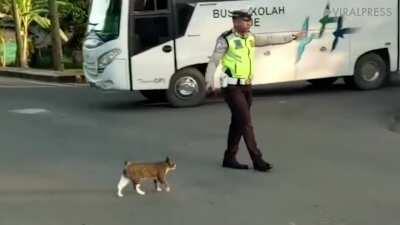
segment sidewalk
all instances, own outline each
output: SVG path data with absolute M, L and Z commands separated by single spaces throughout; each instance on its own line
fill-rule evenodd
M 42 69 L 38 69 L 26 68 L 28 69 L 13 67 L 6 67 L 4 68 L 0 68 L 0 76 L 9 77 L 15 77 L 31 79 L 51 82 L 70 83 L 86 83 L 82 69 L 68 69 L 64 71 L 46 70 Z

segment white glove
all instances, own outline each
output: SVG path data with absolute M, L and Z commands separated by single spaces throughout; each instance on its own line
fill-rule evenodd
M 228 75 L 225 73 L 221 73 L 220 78 L 220 84 L 221 88 L 225 88 L 228 87 Z
M 205 75 L 206 86 L 206 90 L 211 92 L 215 92 L 216 91 L 220 88 L 221 84 L 220 82 L 221 66 L 216 67 L 214 64 L 215 63 L 209 63 L 207 68 L 206 77 Z

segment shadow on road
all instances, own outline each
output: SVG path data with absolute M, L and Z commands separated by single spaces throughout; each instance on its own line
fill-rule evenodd
M 136 101 L 128 100 L 129 101 L 109 102 L 100 102 L 95 106 L 98 108 L 102 110 L 109 111 L 149 111 L 159 110 L 157 111 L 173 110 L 174 108 L 170 106 L 167 102 L 154 102 L 147 100 L 140 100 Z
M 322 88 L 313 86 L 306 82 L 296 82 L 277 84 L 255 86 L 253 89 L 254 98 L 288 96 L 293 96 L 319 95 L 337 93 L 342 93 L 361 92 L 361 91 L 349 87 L 340 80 L 331 86 Z M 117 102 L 105 102 L 99 103 L 98 107 L 107 110 L 115 111 L 134 110 L 152 110 L 157 109 L 170 110 L 174 110 L 175 108 L 171 106 L 166 102 L 157 102 L 146 100 L 143 97 L 135 101 L 130 100 Z M 219 95 L 209 97 L 205 103 L 205 105 L 216 105 L 224 103 L 222 95 L 218 94 Z M 400 87 L 400 78 L 392 81 L 382 89 L 389 88 L 396 88 Z M 136 95 L 140 95 L 138 92 Z

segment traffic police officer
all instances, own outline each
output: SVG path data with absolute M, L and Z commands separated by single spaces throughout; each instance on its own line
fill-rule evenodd
M 215 75 L 216 69 L 221 62 L 224 74 L 221 79 L 222 92 L 231 112 L 231 123 L 229 128 L 227 148 L 224 155 L 223 163 L 223 167 L 238 169 L 248 169 L 248 165 L 241 164 L 237 161 L 236 156 L 239 149 L 239 144 L 241 137 L 243 137 L 252 161 L 255 170 L 266 172 L 272 168 L 271 164 L 263 160 L 262 154 L 256 143 L 254 130 L 252 125 L 250 109 L 252 102 L 252 95 L 251 82 L 253 77 L 255 58 L 255 47 L 264 46 L 274 44 L 281 44 L 288 43 L 302 35 L 302 33 L 286 35 L 273 35 L 263 36 L 255 35 L 250 32 L 250 28 L 252 25 L 252 16 L 245 10 L 232 11 L 233 25 L 233 29 L 223 33 L 217 38 L 216 46 L 209 63 L 207 67 L 206 77 L 207 89 L 212 92 L 216 92 Z

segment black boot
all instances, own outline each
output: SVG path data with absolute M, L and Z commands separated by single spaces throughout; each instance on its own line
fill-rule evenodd
M 272 165 L 269 163 L 265 161 L 260 157 L 257 157 L 253 162 L 254 169 L 258 171 L 265 172 L 266 172 L 272 169 Z
M 223 165 L 222 166 L 226 168 L 239 169 L 244 170 L 249 169 L 248 165 L 244 164 L 240 164 L 236 159 L 228 159 L 224 158 L 223 163 Z

